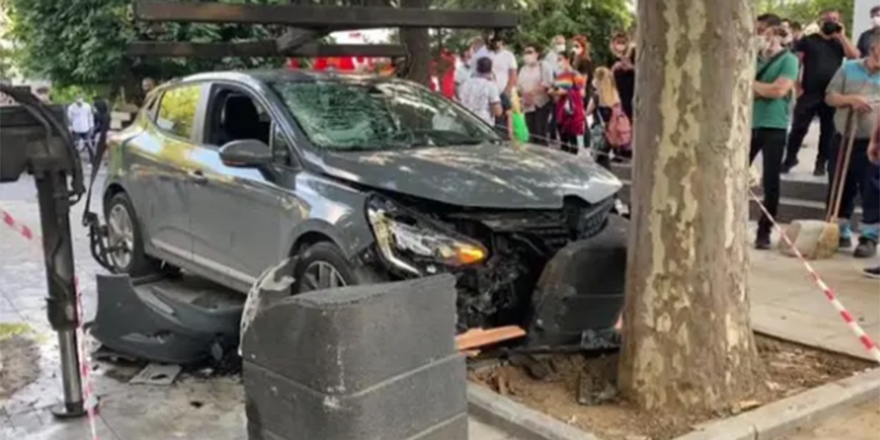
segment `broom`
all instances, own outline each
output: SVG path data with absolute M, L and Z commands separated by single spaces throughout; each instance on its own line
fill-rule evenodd
M 793 221 L 788 229 L 788 235 L 792 240 L 795 246 L 806 259 L 825 259 L 830 258 L 838 252 L 840 236 L 840 227 L 836 220 L 837 218 L 850 161 L 857 125 L 854 121 L 853 113 L 851 111 L 847 117 L 845 128 L 846 135 L 842 137 L 832 182 L 828 208 L 824 222 L 815 220 L 799 220 Z M 784 242 L 781 251 L 788 256 L 796 256 L 795 252 Z
M 839 148 L 834 178 L 832 184 L 832 191 L 826 219 L 826 224 L 815 245 L 813 258 L 823 259 L 832 257 L 839 250 L 840 234 L 840 227 L 837 221 L 851 158 L 857 125 L 854 120 L 853 111 L 850 111 L 847 117 L 846 127 L 847 135 L 841 142 L 841 148 Z

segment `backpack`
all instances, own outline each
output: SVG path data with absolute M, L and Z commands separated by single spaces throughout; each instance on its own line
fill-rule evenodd
M 620 148 L 628 146 L 632 140 L 632 126 L 626 114 L 624 113 L 620 104 L 613 105 L 611 116 L 607 122 L 605 133 L 607 142 L 611 147 Z

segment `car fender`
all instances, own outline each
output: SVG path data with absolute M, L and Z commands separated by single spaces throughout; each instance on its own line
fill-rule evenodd
M 359 255 L 374 242 L 374 237 L 365 214 L 367 194 L 353 187 L 323 176 L 304 172 L 296 177 L 295 187 L 300 209 L 290 211 L 292 216 L 295 212 L 299 219 L 292 219 L 292 226 L 284 239 L 286 246 L 290 253 L 296 252 L 299 245 L 313 241 L 318 234 L 328 238 L 339 247 L 347 258 L 353 258 Z

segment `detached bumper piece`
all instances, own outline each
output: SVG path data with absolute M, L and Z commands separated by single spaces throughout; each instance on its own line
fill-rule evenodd
M 98 311 L 95 319 L 91 326 L 91 334 L 106 347 L 121 354 L 156 362 L 180 364 L 193 364 L 213 358 L 218 360 L 238 346 L 240 322 L 245 297 L 204 280 L 188 276 L 172 279 L 133 280 L 126 275 L 97 275 Z
M 572 243 L 561 250 L 550 260 L 541 276 L 532 298 L 532 319 L 527 332 L 526 350 L 556 350 L 568 347 L 575 349 L 609 349 L 619 347 L 619 336 L 614 327 L 623 308 L 627 251 L 627 238 L 628 220 L 612 214 L 606 228 L 599 234 L 589 239 Z

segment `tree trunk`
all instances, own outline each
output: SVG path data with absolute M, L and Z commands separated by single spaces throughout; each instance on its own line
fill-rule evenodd
M 427 86 L 431 85 L 430 70 L 430 40 L 427 28 L 400 28 L 400 39 L 405 46 L 408 53 L 408 57 L 407 61 L 408 69 L 407 78 Z M 430 0 L 400 0 L 400 7 L 411 8 L 420 8 L 427 9 L 430 4 Z
M 672 412 L 721 409 L 755 391 L 764 381 L 750 324 L 747 291 L 747 157 L 750 135 L 754 52 L 750 50 L 753 31 L 752 0 L 659 0 L 638 2 L 639 21 L 637 63 L 633 212 L 629 249 L 623 347 L 619 370 L 619 385 L 625 396 L 645 410 Z

